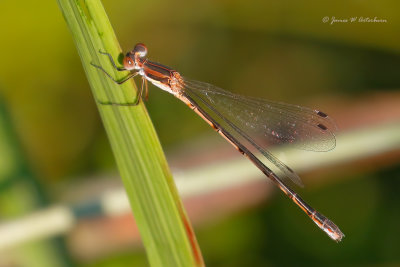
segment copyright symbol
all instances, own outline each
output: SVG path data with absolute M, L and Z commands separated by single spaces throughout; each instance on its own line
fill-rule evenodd
M 327 16 L 325 16 L 322 20 L 323 23 L 327 23 L 329 21 L 329 17 Z

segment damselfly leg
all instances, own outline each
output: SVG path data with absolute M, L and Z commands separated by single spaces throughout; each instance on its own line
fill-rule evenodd
M 118 67 L 115 63 L 114 59 L 112 58 L 111 54 L 110 54 L 106 52 L 102 52 L 100 49 L 99 53 L 103 55 L 107 55 L 114 68 L 119 71 L 128 71 L 123 67 Z
M 145 98 L 147 101 L 148 97 L 148 90 L 147 81 L 143 76 L 142 78 L 142 82 L 137 94 L 136 101 L 132 103 L 119 103 L 109 102 L 99 101 L 97 102 L 103 105 L 128 106 L 135 106 L 139 104 L 142 97 L 143 91 L 145 85 Z M 118 84 L 122 84 L 131 79 L 135 77 L 140 73 L 136 71 L 130 74 L 126 77 L 121 80 L 117 80 L 112 77 L 103 67 L 96 65 L 95 64 L 91 62 L 90 64 L 100 70 L 104 73 L 114 82 Z M 109 59 L 114 69 L 118 71 L 130 71 L 123 67 L 119 67 L 116 65 L 114 60 L 110 54 L 106 52 L 99 51 L 100 54 L 108 56 Z

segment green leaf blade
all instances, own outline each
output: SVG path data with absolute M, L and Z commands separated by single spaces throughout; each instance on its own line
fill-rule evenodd
M 98 104 L 99 110 L 130 202 L 151 266 L 204 266 L 203 259 L 193 231 L 182 205 L 155 131 L 144 104 L 140 102 L 139 106 L 129 107 Z M 98 52 L 106 51 L 115 57 L 121 51 L 102 4 L 97 0 L 80 1 L 76 0 L 57 0 L 72 34 L 95 98 L 100 101 L 107 101 L 117 103 L 130 103 L 135 101 L 137 91 L 133 81 L 129 81 L 121 85 L 116 84 L 100 71 L 92 66 L 91 62 L 100 65 L 116 79 L 120 79 L 126 76 L 129 72 L 119 72 L 113 69 L 107 57 Z

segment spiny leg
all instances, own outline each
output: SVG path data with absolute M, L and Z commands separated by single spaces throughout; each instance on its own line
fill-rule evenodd
M 139 74 L 137 72 L 129 75 L 123 79 L 119 81 L 114 79 L 108 72 L 106 72 L 104 68 L 95 64 L 91 62 L 90 64 L 95 67 L 101 70 L 102 71 L 111 79 L 116 83 L 121 84 L 134 77 Z M 114 59 L 112 58 L 111 54 L 107 53 L 108 52 L 103 52 L 100 50 L 99 52 L 100 54 L 108 56 L 109 59 L 115 70 L 116 69 L 118 71 L 128 71 L 123 67 L 118 67 L 115 63 Z
M 104 102 L 97 100 L 98 103 L 102 105 L 106 105 L 123 106 L 135 106 L 139 104 L 142 97 L 144 84 L 146 80 L 145 79 L 143 76 L 141 86 L 138 91 L 136 101 L 132 103 L 120 103 L 108 102 Z
M 147 90 L 147 87 L 146 85 L 146 88 L 144 88 L 146 84 L 147 85 L 146 80 L 143 76 L 142 79 L 142 81 L 140 90 L 138 92 L 136 101 L 135 102 L 137 106 L 142 98 L 144 89 Z
M 148 90 L 148 83 L 146 79 L 144 77 L 143 79 L 145 82 L 145 100 L 148 101 L 148 93 L 149 95 Z
M 96 65 L 91 62 L 90 64 L 103 72 L 112 80 L 116 83 L 119 84 L 121 84 L 138 75 L 139 73 L 137 72 L 130 74 L 126 77 L 123 79 L 119 81 L 113 78 L 103 67 Z
M 117 80 L 112 77 L 103 67 L 96 65 L 95 64 L 91 62 L 90 64 L 100 70 L 104 73 L 113 81 L 118 84 L 122 84 L 129 80 L 129 79 L 133 78 L 139 74 L 138 72 L 132 73 L 130 74 L 126 77 L 121 80 Z M 107 105 L 126 106 L 135 106 L 139 104 L 143 90 L 143 82 L 142 80 L 142 85 L 138 92 L 136 101 L 133 103 L 123 103 L 103 102 L 98 100 L 97 102 L 103 105 Z M 118 71 L 126 71 L 126 69 L 124 68 L 117 67 L 111 55 L 110 54 L 105 52 L 100 51 L 98 52 L 104 55 L 107 55 L 110 61 L 114 68 Z M 147 86 L 146 89 L 147 91 Z
M 100 49 L 99 52 L 100 54 L 107 55 L 114 68 L 119 71 L 125 71 L 127 70 L 123 67 L 120 67 L 116 66 L 116 65 L 111 55 L 112 54 L 110 54 L 106 52 L 102 52 Z

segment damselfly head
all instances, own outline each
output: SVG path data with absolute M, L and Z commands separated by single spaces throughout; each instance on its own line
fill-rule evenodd
M 147 54 L 147 48 L 144 44 L 140 43 L 137 43 L 133 50 L 127 53 L 123 61 L 124 68 L 127 70 L 140 70 Z

